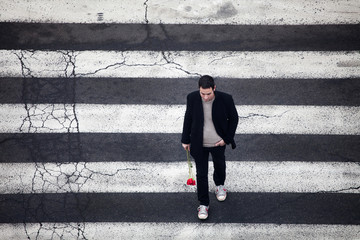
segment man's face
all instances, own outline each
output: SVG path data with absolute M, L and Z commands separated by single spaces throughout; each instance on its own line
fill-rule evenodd
M 216 87 L 215 85 L 214 88 L 215 89 L 209 88 L 204 88 L 200 87 L 200 95 L 205 102 L 213 100 L 215 96 L 214 92 Z

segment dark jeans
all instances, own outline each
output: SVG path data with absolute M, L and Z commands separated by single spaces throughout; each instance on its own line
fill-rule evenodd
M 214 180 L 216 186 L 224 185 L 225 180 L 226 176 L 225 151 L 226 146 L 219 147 L 203 147 L 203 159 L 195 159 L 196 167 L 197 188 L 198 200 L 200 201 L 200 205 L 204 205 L 208 206 L 210 201 L 209 200 L 208 172 L 209 157 L 209 153 L 211 153 L 214 166 L 213 180 Z

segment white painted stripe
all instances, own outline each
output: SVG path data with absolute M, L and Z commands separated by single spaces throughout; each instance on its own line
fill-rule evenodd
M 227 51 L 221 52 L 201 51 L 197 52 L 187 51 L 172 51 L 168 52 L 146 51 L 35 51 L 10 50 L 0 50 L 0 77 L 68 77 L 136 77 L 169 78 L 192 77 L 207 74 L 217 77 L 241 78 L 345 78 L 360 77 L 360 51 L 323 52 L 311 51 L 302 52 L 298 51 L 292 52 L 233 52 Z
M 0 194 L 33 193 L 94 192 L 115 192 L 120 193 L 125 192 L 129 193 L 142 192 L 195 192 L 195 186 L 185 185 L 188 178 L 188 170 L 186 161 L 182 162 L 169 162 L 165 163 L 145 162 L 95 162 L 63 163 L 0 163 Z M 312 192 L 323 192 L 360 193 L 360 164 L 351 162 L 266 162 L 250 161 L 244 162 L 228 161 L 226 186 L 230 192 Z M 212 179 L 213 167 L 210 163 L 209 179 Z M 215 188 L 214 182 L 210 181 L 210 190 Z
M 64 0 L 48 0 L 16 1 L 0 0 L 1 12 L 0 21 L 43 22 L 110 23 L 138 23 L 167 24 L 171 23 L 192 24 L 310 24 L 331 24 L 360 23 L 360 4 L 358 0 L 342 0 L 332 1 L 322 0 L 318 1 L 304 0 L 286 0 L 260 1 L 244 0 L 230 1 L 214 0 L 210 1 L 184 0 L 180 2 L 157 0 L 146 1 L 142 0 L 124 0 L 120 1 L 114 0 L 103 0 L 99 1 L 89 0 L 76 1 Z
M 43 222 L 42 224 L 34 223 L 0 224 L 0 229 L 2 237 L 7 240 L 30 239 L 35 239 L 39 240 L 46 239 L 54 239 L 54 236 L 61 236 L 61 239 L 72 239 L 76 236 L 80 236 L 81 239 L 101 240 L 102 239 L 184 239 L 240 239 L 251 239 L 255 240 L 270 239 L 299 239 L 303 240 L 324 239 L 328 240 L 337 239 L 358 240 L 360 233 L 360 225 L 346 225 L 290 224 L 259 224 L 223 223 L 177 223 L 179 222 L 165 223 L 161 222 L 157 223 L 116 222 L 86 222 L 78 223 L 74 222 L 64 223 L 53 223 Z
M 23 104 L 0 104 L 0 132 L 7 133 L 35 132 L 42 133 L 86 132 L 131 133 L 181 133 L 182 129 L 185 110 L 185 105 L 112 105 L 90 104 L 78 104 L 74 106 L 70 104 L 28 104 L 26 110 Z M 237 134 L 322 134 L 360 135 L 360 106 L 298 106 L 276 105 L 237 105 L 237 109 L 239 116 Z

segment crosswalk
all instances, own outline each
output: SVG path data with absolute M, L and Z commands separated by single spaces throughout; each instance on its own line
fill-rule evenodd
M 317 1 L 201 1 L 185 0 L 178 3 L 158 0 L 130 1 L 103 0 L 99 1 L 0 1 L 0 239 L 267 239 L 360 239 L 360 4 L 357 0 Z M 204 74 L 214 75 L 219 90 L 232 94 L 239 114 L 239 124 L 235 138 L 238 148 L 233 151 L 227 149 L 228 173 L 226 183 L 230 193 L 225 203 L 219 203 L 211 196 L 210 217 L 202 223 L 196 217 L 197 200 L 194 187 L 186 185 L 187 175 L 186 155 L 181 147 L 180 138 L 187 93 L 197 88 L 197 78 Z

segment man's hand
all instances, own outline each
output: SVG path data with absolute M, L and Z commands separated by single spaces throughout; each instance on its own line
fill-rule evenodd
M 182 145 L 185 150 L 190 151 L 190 144 L 182 144 Z
M 214 145 L 216 146 L 224 146 L 227 144 L 223 141 L 225 140 L 221 140 Z

